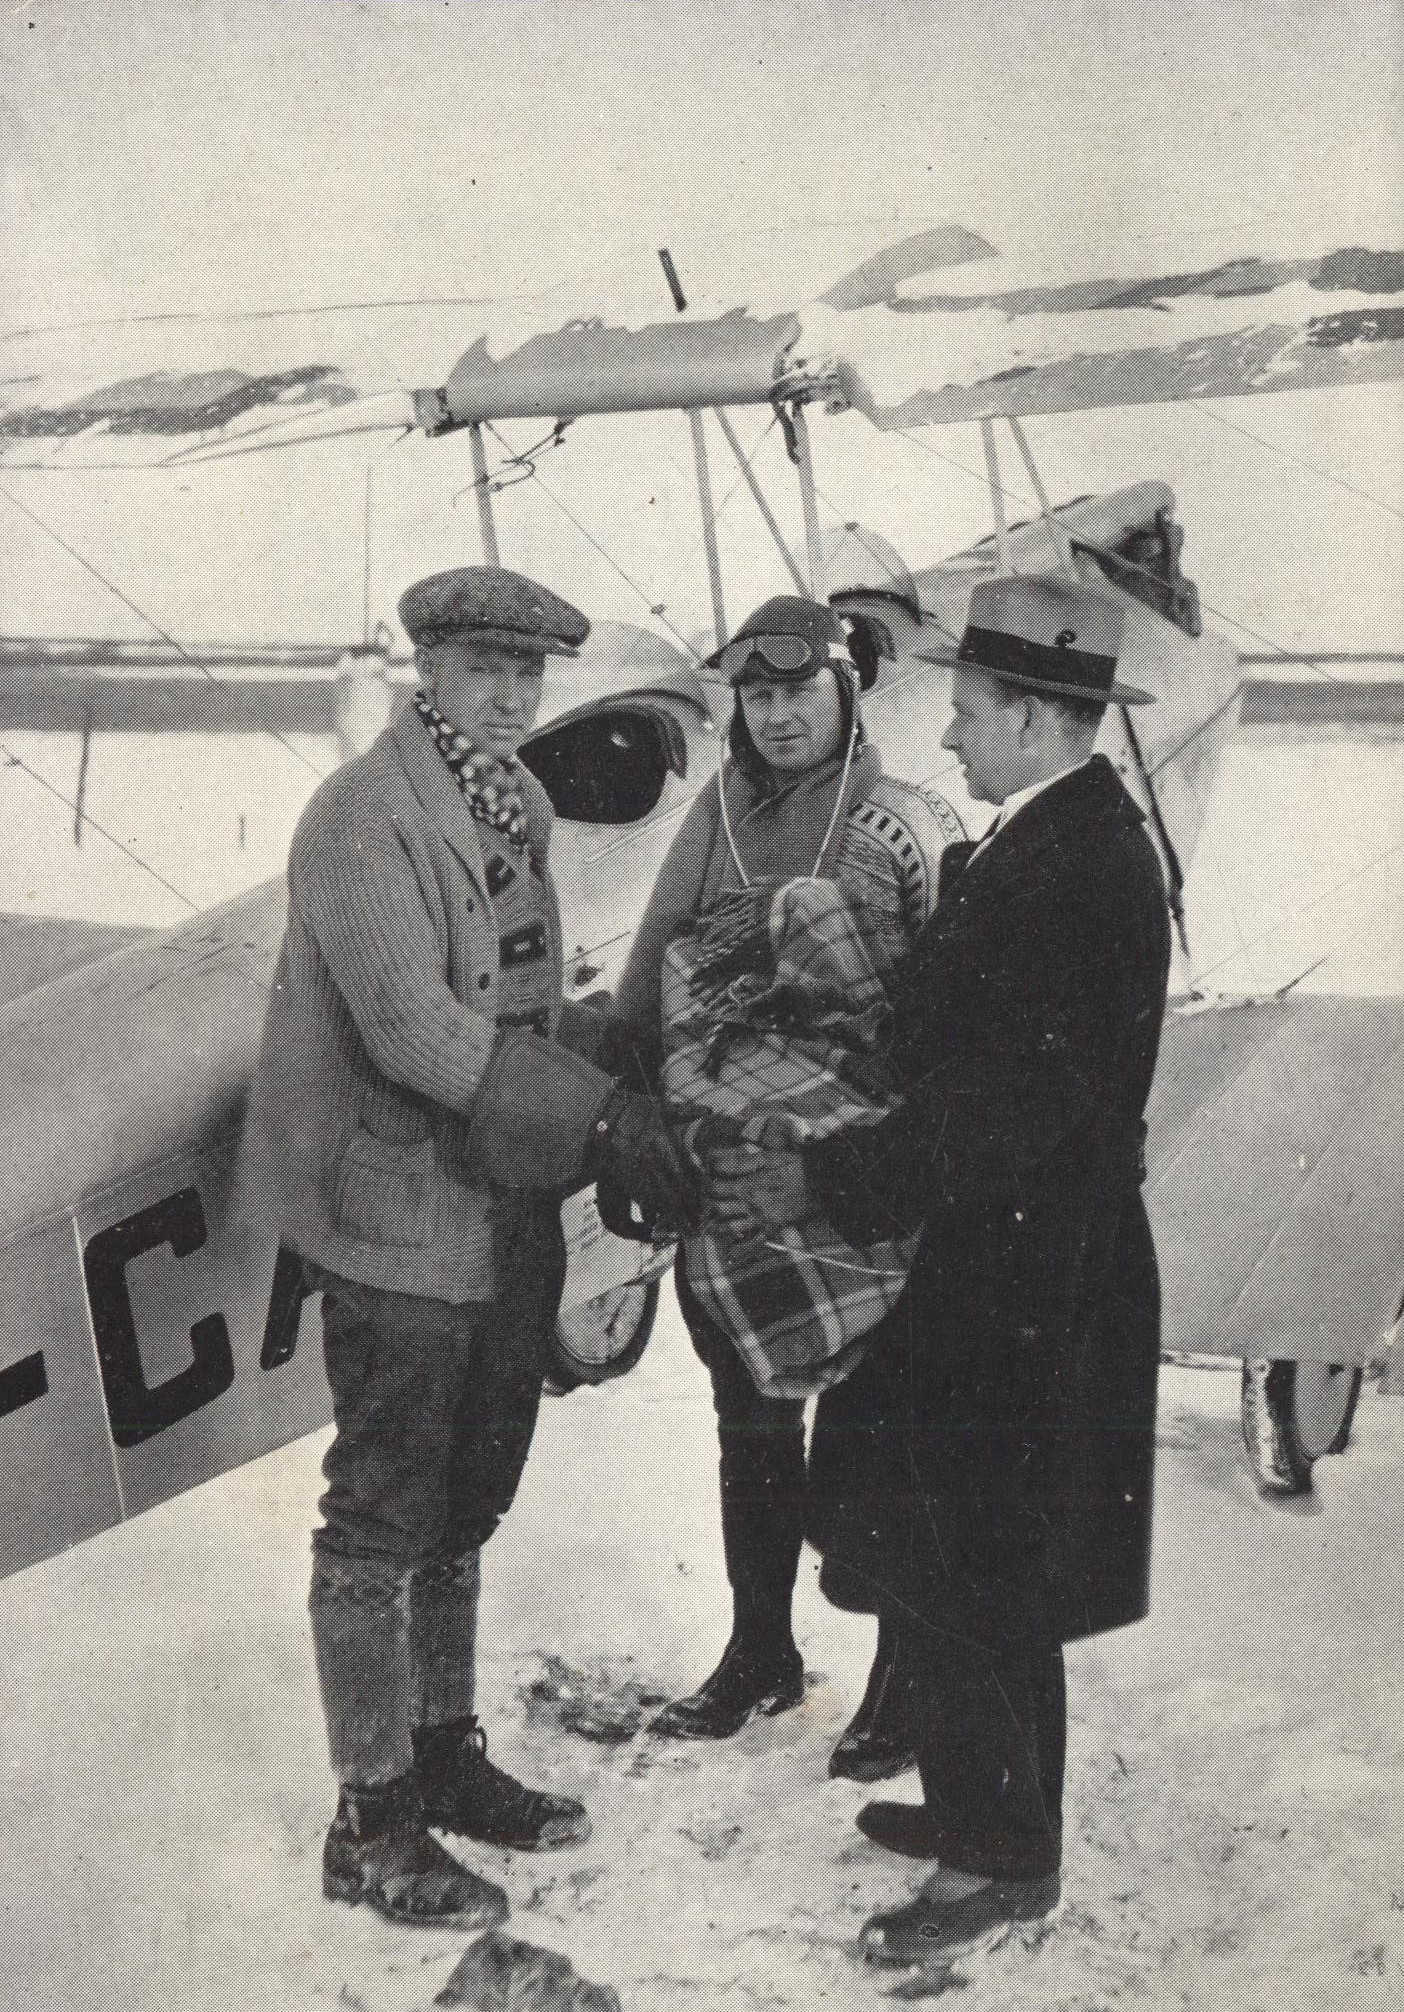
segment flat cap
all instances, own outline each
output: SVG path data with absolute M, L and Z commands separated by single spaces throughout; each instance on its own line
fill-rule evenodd
M 523 575 L 502 567 L 461 567 L 431 575 L 407 588 L 398 604 L 399 617 L 412 643 L 428 647 L 449 640 L 475 640 L 525 654 L 575 655 L 590 631 L 587 617 L 562 598 Z

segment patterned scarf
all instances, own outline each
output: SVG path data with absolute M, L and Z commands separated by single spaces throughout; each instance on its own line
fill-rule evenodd
M 474 747 L 467 737 L 452 727 L 422 690 L 415 691 L 413 703 L 460 788 L 473 818 L 501 832 L 514 851 L 525 852 L 528 842 L 526 817 L 517 761 L 506 763 Z

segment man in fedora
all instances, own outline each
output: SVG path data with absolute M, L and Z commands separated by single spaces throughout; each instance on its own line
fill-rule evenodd
M 1136 1621 L 1147 1611 L 1159 1306 L 1157 1265 L 1141 1193 L 1143 1126 L 1168 983 L 1169 932 L 1164 881 L 1139 811 L 1094 743 L 1105 705 L 1149 699 L 1115 680 L 1124 616 L 1112 595 L 1061 577 L 1014 577 L 976 584 L 952 682 L 953 717 L 942 744 L 960 760 L 971 796 L 1000 806 L 994 826 L 979 842 L 946 849 L 937 908 L 902 976 L 894 1051 L 906 1104 L 884 1123 L 793 1154 L 732 1161 L 715 1200 L 734 1220 L 776 1226 L 819 1206 L 854 1242 L 923 1229 L 908 1287 L 852 1376 L 821 1398 L 811 1458 L 811 1532 L 825 1556 L 821 1586 L 838 1605 L 877 1613 L 893 1625 L 915 1695 L 923 1804 L 869 1803 L 858 1824 L 879 1845 L 938 1865 L 911 1903 L 868 1921 L 860 1941 L 870 1962 L 903 1964 L 948 1951 L 1004 1922 L 1047 1914 L 1059 1900 L 1066 1720 L 1063 1643 Z
M 504 568 L 468 567 L 419 580 L 399 602 L 422 682 L 414 700 L 365 752 L 321 783 L 300 820 L 288 862 L 289 912 L 255 1080 L 254 1131 L 281 1234 L 321 1294 L 326 1364 L 335 1413 L 309 1598 L 317 1666 L 340 1800 L 322 1858 L 324 1893 L 404 1922 L 476 1928 L 504 1918 L 506 1896 L 439 1847 L 428 1826 L 517 1851 L 572 1845 L 590 1834 L 580 1803 L 525 1787 L 489 1761 L 473 1697 L 479 1553 L 512 1501 L 529 1447 L 565 1271 L 560 1195 L 599 1174 L 654 1222 L 688 1223 L 691 1182 L 649 1100 L 625 1096 L 589 1058 L 602 1024 L 562 1001 L 561 927 L 547 862 L 551 804 L 517 752 L 537 717 L 546 655 L 574 656 L 589 631 L 585 616 L 545 588 Z

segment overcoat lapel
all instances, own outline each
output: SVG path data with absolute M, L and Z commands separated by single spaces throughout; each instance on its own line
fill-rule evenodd
M 1008 894 L 1024 896 L 1045 870 L 1047 852 L 1070 842 L 1085 843 L 1089 830 L 1109 820 L 1121 821 L 1129 815 L 1138 824 L 1144 821 L 1138 806 L 1127 795 L 1110 762 L 1096 754 L 1088 763 L 1050 785 L 1019 811 L 989 845 L 966 844 L 948 847 L 943 859 L 940 892 L 942 903 L 949 892 L 958 906 L 997 904 Z

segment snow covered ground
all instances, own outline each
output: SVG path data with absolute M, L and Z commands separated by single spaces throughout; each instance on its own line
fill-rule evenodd
M 1072 1725 L 1065 1902 L 1051 1929 L 1017 1933 L 957 1969 L 971 2012 L 1093 2012 L 1144 2007 L 1246 2012 L 1380 2011 L 1404 1997 L 1404 1407 L 1367 1390 L 1348 1455 L 1319 1464 L 1316 1496 L 1287 1510 L 1256 1498 L 1238 1446 L 1235 1375 L 1169 1369 L 1163 1384 L 1154 1610 L 1148 1623 L 1070 1651 Z M 321 1439 L 307 1440 L 1 1585 L 0 2004 L 24 2012 L 201 2012 L 327 2006 L 406 2012 L 429 2006 L 467 1942 L 461 1934 L 404 1930 L 320 1900 L 317 1857 L 331 1802 L 303 1603 Z M 668 1298 L 651 1349 L 630 1379 L 548 1404 L 518 1505 L 487 1556 L 482 1707 L 498 1759 L 588 1800 L 596 1833 L 582 1849 L 546 1857 L 473 1855 L 511 1893 L 513 1933 L 568 1954 L 585 1976 L 616 1985 L 629 2012 L 799 2012 L 874 2005 L 901 1980 L 856 1966 L 848 1949 L 864 1916 L 912 1890 L 915 1869 L 864 1841 L 851 1822 L 867 1791 L 826 1779 L 826 1757 L 862 1686 L 871 1625 L 826 1608 L 805 1569 L 799 1626 L 813 1682 L 804 1707 L 716 1747 L 588 1740 L 563 1728 L 550 1697 L 566 1666 L 621 1714 L 638 1691 L 671 1694 L 704 1674 L 726 1634 L 708 1391 Z

